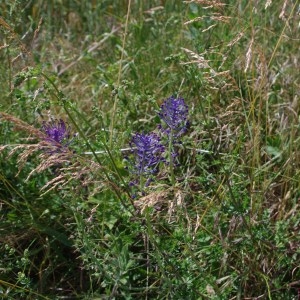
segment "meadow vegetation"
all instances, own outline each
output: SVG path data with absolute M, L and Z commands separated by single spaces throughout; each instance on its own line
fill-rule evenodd
M 0 299 L 290 299 L 300 299 L 300 187 L 299 16 L 299 0 L 194 0 L 190 1 L 172 0 L 31 1 L 5 0 L 0 3 L 0 252 Z

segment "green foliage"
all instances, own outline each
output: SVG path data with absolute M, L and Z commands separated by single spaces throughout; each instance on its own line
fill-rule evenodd
M 201 1 L 111 1 L 29 1 L 5 0 L 0 3 L 0 87 L 2 92 L 0 101 L 0 299 L 194 299 L 297 299 L 300 290 L 299 213 L 300 184 L 299 93 L 298 69 L 299 43 L 298 1 L 225 1 L 208 5 Z M 160 121 L 157 113 L 162 101 L 172 95 L 184 98 L 189 108 L 189 129 L 178 148 L 178 164 L 171 177 L 169 166 L 163 164 L 152 182 L 133 199 L 130 184 L 131 176 L 125 162 L 131 137 L 134 132 L 157 132 Z M 60 118 L 69 124 L 73 134 L 67 151 L 46 152 L 41 122 Z

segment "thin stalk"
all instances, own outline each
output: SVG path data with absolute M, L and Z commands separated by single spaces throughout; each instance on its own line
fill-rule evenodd
M 283 29 L 276 44 L 270 59 L 268 63 L 268 68 L 269 68 L 276 52 L 282 39 L 284 35 L 284 33 L 287 27 L 292 16 L 294 11 L 297 6 L 298 2 L 298 0 L 296 0 L 292 8 L 291 12 L 286 21 Z
M 156 260 L 164 279 L 165 280 L 167 281 L 169 286 L 171 286 L 171 282 L 170 282 L 166 273 L 165 274 L 165 269 L 163 265 L 163 262 L 160 256 L 161 254 L 159 250 L 158 251 L 159 247 L 156 242 L 155 239 L 154 234 L 151 223 L 149 211 L 149 208 L 146 208 L 145 211 L 145 216 L 147 232 L 147 235 L 154 248 L 154 255 L 156 259 Z
M 174 159 L 172 155 L 173 146 L 173 142 L 174 138 L 173 130 L 171 130 L 169 141 L 168 149 L 169 153 L 168 152 L 169 158 L 169 167 L 170 171 L 171 181 L 172 186 L 175 186 L 175 182 L 174 167 Z
M 16 284 L 13 284 L 6 281 L 0 279 L 0 283 L 3 287 L 4 286 L 11 288 L 12 290 L 15 289 L 18 291 L 22 291 L 32 295 L 36 295 L 37 296 L 41 299 L 51 300 L 50 299 L 50 298 L 44 296 L 29 289 L 23 287 Z
M 139 177 L 139 188 L 141 192 L 142 192 L 144 185 L 144 179 L 143 172 L 140 172 Z M 142 163 L 143 164 L 141 170 L 144 170 L 144 158 L 143 156 Z
M 127 13 L 126 18 L 124 35 L 122 43 L 122 48 L 120 61 L 118 74 L 117 85 L 117 90 L 119 87 L 121 78 L 122 68 L 122 64 L 124 56 L 124 51 L 127 33 L 128 29 L 128 25 L 130 12 L 131 4 L 131 0 L 128 1 Z M 116 93 L 113 107 L 111 119 L 110 130 L 110 146 L 112 146 L 113 131 L 114 125 L 115 117 L 118 101 L 118 93 Z

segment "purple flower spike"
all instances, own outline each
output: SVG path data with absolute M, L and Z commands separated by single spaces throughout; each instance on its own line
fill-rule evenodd
M 172 131 L 175 137 L 178 137 L 186 132 L 188 124 L 188 107 L 185 102 L 183 98 L 179 98 L 171 97 L 167 99 L 166 99 L 162 105 L 161 106 L 160 112 L 158 114 L 161 119 L 165 122 L 169 129 L 164 131 L 168 134 L 169 132 L 170 134 L 170 130 Z
M 70 128 L 61 118 L 60 120 L 56 120 L 49 122 L 43 122 L 42 129 L 46 136 L 45 140 L 50 143 L 55 147 L 66 146 L 70 143 L 70 139 L 71 135 L 70 132 Z
M 158 165 L 163 159 L 162 155 L 164 151 L 164 147 L 161 143 L 158 135 L 154 133 L 145 134 L 141 133 L 136 133 L 133 137 L 130 143 L 131 150 L 135 154 L 134 173 L 138 175 L 138 176 L 156 173 L 158 169 Z

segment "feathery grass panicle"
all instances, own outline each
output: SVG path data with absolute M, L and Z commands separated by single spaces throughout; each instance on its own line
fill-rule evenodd
M 218 0 L 191 0 L 187 1 L 183 1 L 186 3 L 195 3 L 199 5 L 205 5 L 205 8 L 221 8 L 225 6 L 226 5 L 225 3 Z
M 43 161 L 40 156 L 41 163 L 33 170 L 29 173 L 27 180 L 35 173 L 40 173 L 44 171 L 49 168 L 54 167 L 55 172 L 54 173 L 55 176 L 46 183 L 41 189 L 42 195 L 44 195 L 55 189 L 60 190 L 66 189 L 69 183 L 75 183 L 76 185 L 75 191 L 80 192 L 85 189 L 89 190 L 90 197 L 102 191 L 102 192 L 110 187 L 112 183 L 107 182 L 106 178 L 102 174 L 103 170 L 103 166 L 101 166 L 96 162 L 85 159 L 83 160 L 79 157 L 72 157 L 72 161 L 68 160 L 68 157 L 63 153 L 56 153 L 51 156 L 47 158 Z M 67 158 L 64 161 L 63 157 Z M 113 187 L 117 188 L 116 186 Z
M 10 114 L 4 112 L 0 112 L 0 121 L 2 121 L 4 120 L 9 122 L 15 126 L 15 129 L 21 130 L 27 133 L 27 135 L 32 136 L 36 138 L 42 139 L 44 136 L 42 132 L 19 118 L 16 117 Z

